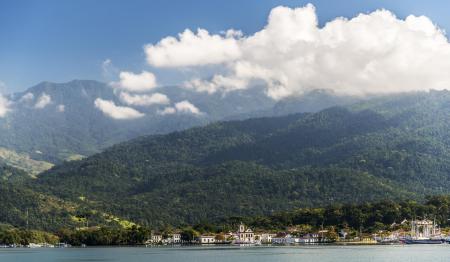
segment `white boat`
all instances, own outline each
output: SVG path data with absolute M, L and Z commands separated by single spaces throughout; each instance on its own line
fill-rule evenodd
M 26 246 L 29 248 L 39 248 L 43 247 L 42 244 L 32 243 L 30 243 Z
M 412 220 L 411 225 L 411 235 L 403 240 L 405 244 L 441 244 L 445 242 L 443 237 L 440 232 L 440 228 L 436 225 L 435 221 L 428 220 L 424 219 L 425 220 Z

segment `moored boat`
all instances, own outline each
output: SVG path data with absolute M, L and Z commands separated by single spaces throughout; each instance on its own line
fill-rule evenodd
M 440 244 L 445 243 L 445 239 L 441 236 L 440 230 L 434 221 L 423 219 L 425 220 L 413 220 L 411 223 L 411 235 L 402 240 L 406 244 Z
M 445 242 L 443 239 L 433 239 L 429 238 L 419 239 L 407 238 L 403 241 L 405 241 L 405 244 L 441 244 Z

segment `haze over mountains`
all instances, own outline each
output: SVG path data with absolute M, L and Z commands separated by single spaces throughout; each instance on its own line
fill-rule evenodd
M 189 112 L 170 114 L 160 114 L 165 107 L 160 105 L 140 106 L 136 107 L 146 116 L 135 119 L 115 119 L 103 113 L 96 105 L 96 100 L 100 98 L 106 101 L 112 101 L 119 106 L 124 104 L 111 86 L 97 81 L 78 80 L 60 84 L 45 82 L 39 84 L 23 92 L 8 96 L 12 104 L 9 111 L 0 120 L 0 147 L 4 148 L 0 158 L 9 163 L 36 173 L 50 166 L 42 162 L 33 162 L 28 158 L 55 163 L 90 155 L 116 143 L 143 135 L 163 133 L 200 125 L 223 119 L 239 119 L 255 116 L 282 114 L 293 112 L 314 111 L 333 105 L 348 102 L 349 98 L 341 98 L 317 92 L 290 103 L 277 103 L 258 90 L 248 90 L 226 94 L 219 94 L 209 95 L 175 87 L 167 87 L 159 88 L 173 101 L 188 101 L 197 107 L 201 113 L 195 114 Z M 20 162 L 32 165 L 35 169 L 20 165 Z M 24 161 L 13 161 L 18 158 Z

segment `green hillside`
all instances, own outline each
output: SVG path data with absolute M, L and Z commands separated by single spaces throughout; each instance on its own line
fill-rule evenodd
M 143 137 L 114 146 L 101 153 L 80 161 L 76 161 L 57 166 L 41 175 L 32 186 L 38 191 L 51 193 L 60 198 L 76 202 L 83 196 L 94 207 L 143 224 L 151 225 L 193 223 L 203 220 L 214 220 L 233 215 L 255 215 L 293 208 L 341 203 L 353 203 L 381 199 L 422 199 L 425 195 L 449 193 L 450 183 L 449 174 L 450 92 L 436 92 L 411 94 L 388 98 L 375 99 L 349 107 L 333 107 L 317 113 L 297 114 L 280 117 L 252 119 L 243 121 L 222 122 L 171 134 Z
M 22 170 L 31 176 L 35 176 L 40 173 L 49 169 L 54 165 L 44 161 L 38 161 L 30 158 L 29 154 L 23 153 L 18 153 L 12 150 L 0 147 L 0 161 L 8 165 Z
M 39 229 L 54 232 L 62 228 L 83 228 L 89 225 L 100 225 L 118 227 L 120 228 L 130 226 L 129 222 L 106 212 L 96 211 L 88 201 L 80 201 L 77 203 L 61 199 L 45 192 L 38 192 L 26 184 L 34 184 L 35 179 L 22 170 L 4 164 L 0 164 L 0 223 L 10 225 L 19 228 Z

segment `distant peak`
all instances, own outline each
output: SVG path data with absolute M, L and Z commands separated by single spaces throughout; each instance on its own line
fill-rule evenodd
M 21 94 L 29 92 L 33 93 L 42 92 L 48 92 L 52 90 L 62 88 L 67 89 L 65 88 L 72 89 L 70 88 L 77 89 L 78 89 L 82 87 L 97 87 L 102 88 L 106 86 L 107 84 L 99 81 L 93 80 L 85 80 L 75 79 L 70 81 L 57 83 L 58 82 L 45 81 L 41 82 L 38 84 L 29 88 L 22 92 L 18 93 Z

